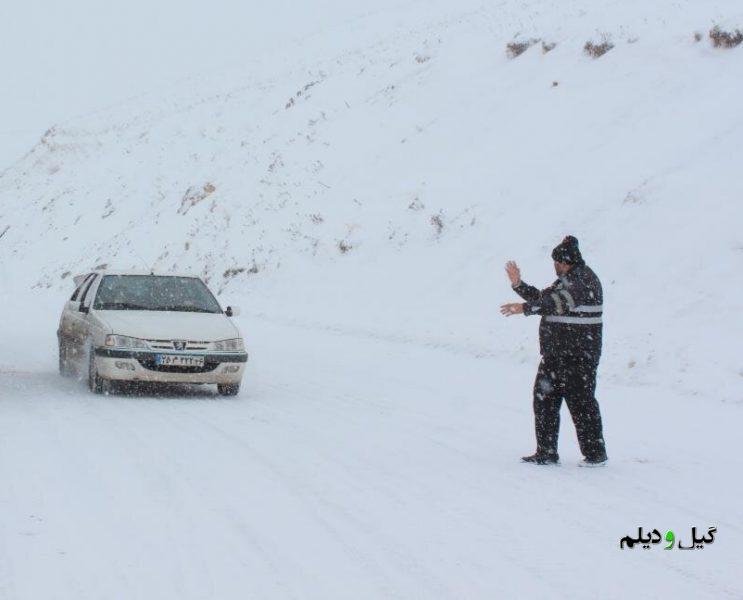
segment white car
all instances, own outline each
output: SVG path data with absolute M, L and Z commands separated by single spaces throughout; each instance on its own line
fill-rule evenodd
M 248 357 L 240 333 L 229 317 L 237 315 L 237 307 L 227 307 L 224 311 L 204 282 L 198 277 L 182 275 L 159 275 L 141 272 L 95 271 L 75 278 L 76 290 L 65 306 L 60 321 L 58 331 L 60 374 L 67 376 L 77 373 L 87 377 L 90 389 L 96 393 L 108 392 L 113 381 L 212 384 L 216 384 L 221 395 L 232 396 L 238 393 Z

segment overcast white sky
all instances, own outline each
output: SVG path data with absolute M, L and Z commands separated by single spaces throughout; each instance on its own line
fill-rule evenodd
M 270 48 L 364 15 L 409 2 L 395 0 L 242 0 L 1 0 L 0 72 L 3 77 L 3 89 L 0 95 L 0 171 L 24 154 L 52 124 L 157 88 L 183 77 L 238 63 Z

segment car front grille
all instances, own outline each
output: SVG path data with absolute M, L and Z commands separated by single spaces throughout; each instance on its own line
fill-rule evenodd
M 152 371 L 167 373 L 194 374 L 212 372 L 218 367 L 219 363 L 213 362 L 208 362 L 201 366 L 186 366 L 160 365 L 156 364 L 154 360 L 137 359 L 142 367 Z
M 203 341 L 173 340 L 146 340 L 150 348 L 157 350 L 164 350 L 171 351 L 175 350 L 180 351 L 186 351 L 207 350 L 209 346 L 209 342 Z M 180 346 L 185 343 L 185 347 Z M 178 348 L 175 347 L 177 343 Z

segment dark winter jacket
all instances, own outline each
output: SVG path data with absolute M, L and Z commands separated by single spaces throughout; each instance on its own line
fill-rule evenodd
M 560 277 L 549 287 L 541 291 L 523 282 L 513 288 L 526 302 L 524 308 L 524 315 L 541 315 L 540 333 L 540 351 L 543 356 L 554 357 L 582 358 L 598 362 L 601 354 L 602 338 L 602 328 L 603 296 L 601 283 L 595 273 L 586 264 L 582 263 L 572 268 L 566 275 Z

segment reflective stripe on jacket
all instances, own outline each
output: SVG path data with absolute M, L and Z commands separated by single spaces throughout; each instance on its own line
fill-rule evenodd
M 536 315 L 542 316 L 540 327 L 540 350 L 542 355 L 578 357 L 598 362 L 601 354 L 603 313 L 603 293 L 600 281 L 594 272 L 584 264 L 574 266 L 567 274 L 560 277 L 549 287 L 541 291 L 523 282 L 513 288 L 526 302 L 524 312 L 525 316 Z

